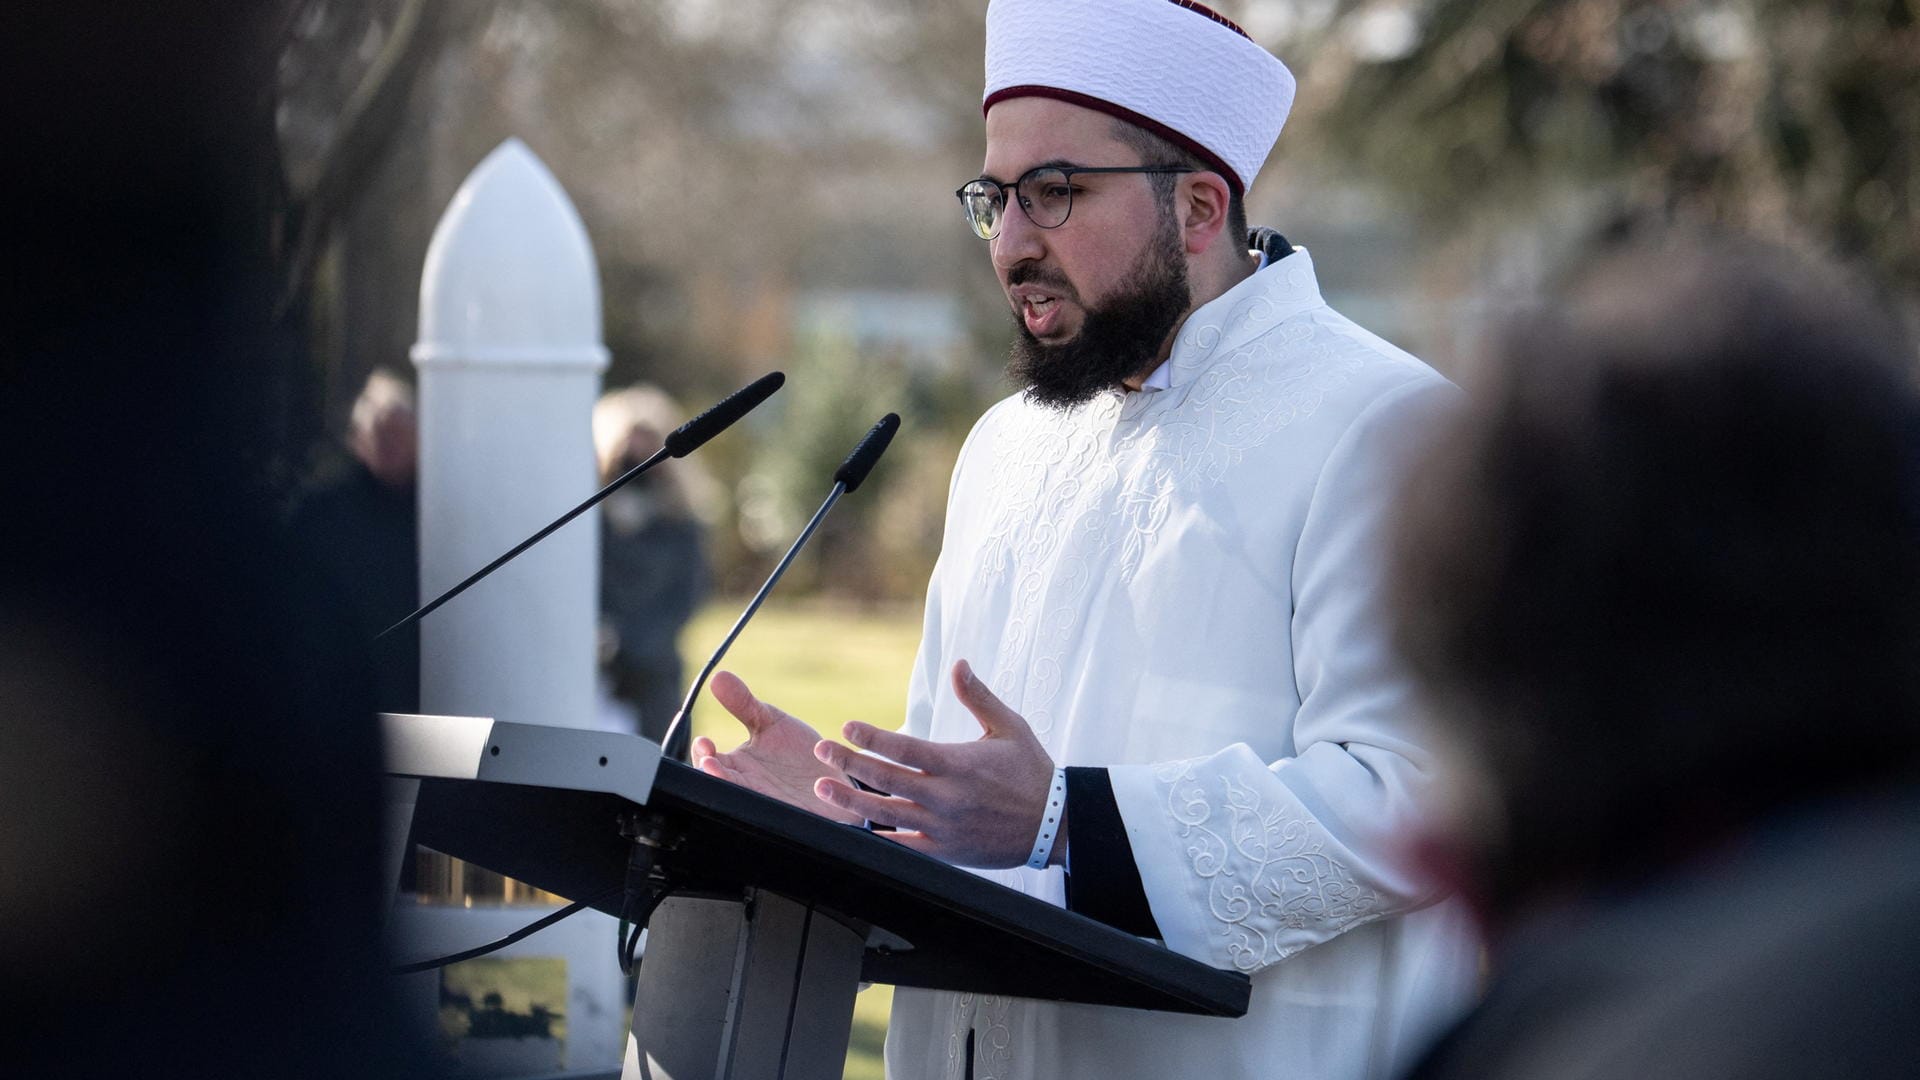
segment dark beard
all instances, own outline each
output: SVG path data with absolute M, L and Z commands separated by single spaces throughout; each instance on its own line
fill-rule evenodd
M 1127 279 L 1101 307 L 1085 307 L 1082 328 L 1072 339 L 1060 344 L 1044 344 L 1029 332 L 1019 314 L 1015 315 L 1016 332 L 1007 369 L 1009 377 L 1025 387 L 1027 398 L 1043 406 L 1063 411 L 1083 404 L 1104 390 L 1120 385 L 1125 379 L 1147 375 L 1173 327 L 1191 306 L 1191 292 L 1176 230 L 1170 220 L 1165 220 Z M 1009 273 L 1010 285 L 1049 278 L 1037 267 L 1021 266 Z

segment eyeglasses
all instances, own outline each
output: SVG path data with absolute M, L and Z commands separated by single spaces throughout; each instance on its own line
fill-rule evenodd
M 1022 209 L 1035 226 L 1047 229 L 1056 228 L 1065 223 L 1071 211 L 1074 189 L 1072 177 L 1082 174 L 1144 173 L 1151 174 L 1188 173 L 1202 170 L 1175 166 L 1073 167 L 1044 166 L 1030 170 L 1009 186 L 990 179 L 981 178 L 969 182 L 956 191 L 970 226 L 981 239 L 990 240 L 998 236 L 1006 209 L 1008 191 L 1014 192 Z

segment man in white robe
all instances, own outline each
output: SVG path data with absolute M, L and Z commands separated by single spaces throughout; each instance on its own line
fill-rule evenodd
M 897 992 L 886 1050 L 895 1078 L 1386 1077 L 1405 1065 L 1470 999 L 1478 957 L 1461 915 L 1415 872 L 1409 850 L 1435 779 L 1425 729 L 1387 641 L 1382 551 L 1402 458 L 1413 436 L 1458 393 L 1432 370 L 1326 307 L 1308 254 L 1267 229 L 1246 233 L 1239 199 L 1276 138 L 1293 90 L 1284 67 L 1227 21 L 1188 0 L 995 0 L 988 13 L 987 167 L 959 193 L 1020 321 L 1013 370 L 1029 387 L 991 409 L 974 428 L 956 466 L 902 733 L 851 722 L 835 744 L 723 675 L 713 691 L 751 734 L 734 752 L 696 739 L 692 759 L 705 770 L 833 816 L 895 826 L 889 837 L 1254 980 L 1248 1016 L 1227 1020 L 904 988 Z

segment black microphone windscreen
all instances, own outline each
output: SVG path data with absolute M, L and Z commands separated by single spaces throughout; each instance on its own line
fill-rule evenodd
M 735 392 L 681 426 L 665 438 L 663 447 L 671 458 L 682 458 L 705 443 L 762 403 L 783 385 L 785 377 L 782 372 L 772 372 Z
M 850 493 L 858 488 L 888 446 L 900 424 L 900 419 L 897 414 L 889 413 L 876 423 L 835 472 L 834 480 L 843 485 L 846 492 Z

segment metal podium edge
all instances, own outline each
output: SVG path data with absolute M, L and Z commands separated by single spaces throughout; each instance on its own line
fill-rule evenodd
M 379 713 L 387 773 L 406 778 L 470 780 L 607 793 L 644 806 L 651 795 L 661 759 L 661 747 L 639 736 L 594 730 L 505 722 L 485 717 Z

